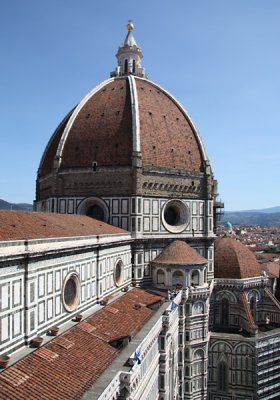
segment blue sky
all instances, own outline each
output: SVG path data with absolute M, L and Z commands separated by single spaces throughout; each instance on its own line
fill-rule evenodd
M 0 135 L 0 198 L 13 202 L 32 202 L 35 197 L 35 180 L 40 158 L 49 138 L 63 117 L 96 85 L 107 78 L 116 65 L 115 53 L 126 35 L 126 22 L 131 17 L 135 26 L 134 35 L 144 54 L 143 64 L 151 79 L 171 92 L 187 109 L 196 123 L 205 143 L 215 176 L 219 182 L 219 191 L 227 210 L 236 210 L 268 207 L 280 204 L 279 166 L 280 162 L 279 107 L 280 101 L 280 0 L 143 0 L 139 2 L 126 1 L 58 0 L 12 0 L 0 2 L 1 61 L 0 66 Z

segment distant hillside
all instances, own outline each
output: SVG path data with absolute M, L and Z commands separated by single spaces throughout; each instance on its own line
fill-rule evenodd
M 33 206 L 32 204 L 22 203 L 16 204 L 7 202 L 7 201 L 0 199 L 0 210 L 20 210 L 31 211 L 33 210 Z
M 257 209 L 247 210 L 237 211 L 233 211 L 233 213 L 240 212 L 244 212 L 257 213 L 280 213 L 280 206 L 276 206 L 272 207 L 263 209 Z M 231 211 L 228 211 L 228 213 L 232 213 Z
M 280 226 L 280 212 L 265 212 L 255 210 L 257 211 L 249 211 L 229 212 L 225 212 L 221 220 L 221 223 L 224 223 L 228 221 L 232 224 L 243 225 L 255 225 L 272 226 L 272 225 L 276 226 Z

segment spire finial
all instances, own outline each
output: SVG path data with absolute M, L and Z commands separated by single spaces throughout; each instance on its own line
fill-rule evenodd
M 128 21 L 127 28 L 128 32 L 132 31 L 134 28 L 134 26 L 132 22 L 132 19 L 129 19 Z
M 118 76 L 116 77 L 122 76 L 133 75 L 145 78 L 147 78 L 144 68 L 142 68 L 141 64 L 141 60 L 143 57 L 141 50 L 134 38 L 133 33 L 134 26 L 131 19 L 129 19 L 127 25 L 127 34 L 125 39 L 123 43 L 119 48 L 116 56 L 118 60 L 118 64 L 116 70 L 110 74 L 113 76 Z

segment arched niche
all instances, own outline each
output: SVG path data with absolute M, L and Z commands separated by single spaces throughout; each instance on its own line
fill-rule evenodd
M 160 270 L 157 270 L 156 275 L 156 284 L 159 285 L 165 285 L 166 282 L 165 277 L 165 273 L 162 269 L 158 269 Z
M 193 272 L 192 270 L 191 279 L 191 286 L 199 286 L 200 282 L 199 281 L 199 272 L 198 270 L 194 270 Z
M 183 287 L 184 285 L 184 275 L 182 271 L 178 270 L 177 270 L 173 272 L 172 277 L 172 286 L 179 286 Z

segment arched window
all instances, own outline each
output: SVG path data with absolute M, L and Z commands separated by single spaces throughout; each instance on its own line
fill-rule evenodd
M 191 285 L 194 286 L 198 286 L 199 284 L 199 272 L 197 271 L 193 271 L 191 277 Z
M 228 380 L 228 369 L 227 364 L 223 361 L 218 364 L 218 376 L 217 387 L 219 391 L 227 392 Z
M 158 270 L 157 273 L 157 284 L 163 284 L 164 286 L 165 282 L 165 275 L 163 270 Z
M 220 311 L 221 319 L 221 324 L 224 325 L 228 325 L 229 321 L 229 302 L 227 298 L 223 298 L 221 301 Z
M 184 286 L 184 276 L 182 272 L 180 271 L 175 271 L 172 276 L 172 284 L 173 286 L 177 286 L 181 287 Z
M 136 63 L 134 59 L 133 61 L 133 73 L 135 73 L 136 69 Z
M 256 297 L 253 295 L 250 300 L 250 307 L 252 315 L 254 319 L 255 321 L 256 319 L 256 313 L 257 315 L 256 308 Z
M 193 371 L 193 375 L 200 375 L 204 373 L 204 352 L 200 349 L 199 349 L 195 352 L 194 356 Z
M 129 60 L 125 59 L 124 70 L 125 74 L 126 73 L 128 72 L 128 61 Z

